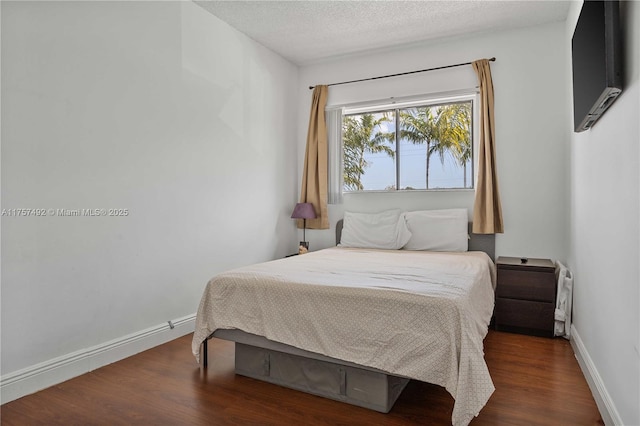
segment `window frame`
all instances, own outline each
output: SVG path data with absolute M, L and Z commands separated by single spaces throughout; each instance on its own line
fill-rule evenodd
M 445 92 L 426 95 L 421 95 L 402 98 L 393 98 L 382 100 L 362 102 L 326 108 L 331 110 L 339 109 L 341 113 L 340 123 L 342 123 L 345 116 L 369 113 L 393 112 L 395 120 L 399 119 L 396 115 L 399 110 L 418 107 L 430 107 L 458 103 L 471 102 L 471 135 L 472 141 L 471 146 L 472 152 L 471 171 L 470 175 L 471 181 L 470 187 L 405 189 L 399 188 L 400 178 L 399 155 L 395 155 L 395 190 L 379 189 L 345 190 L 343 181 L 344 167 L 344 147 L 342 139 L 342 126 L 340 126 L 340 139 L 336 146 L 339 150 L 340 164 L 339 168 L 340 178 L 340 195 L 347 194 L 410 192 L 420 192 L 475 191 L 477 180 L 477 158 L 479 135 L 478 107 L 479 103 L 479 93 L 477 89 L 451 92 Z M 398 154 L 398 135 L 396 130 L 395 151 Z M 400 127 L 396 125 L 396 129 Z

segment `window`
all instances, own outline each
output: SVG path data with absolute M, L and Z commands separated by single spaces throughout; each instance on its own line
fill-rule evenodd
M 343 173 L 343 192 L 474 188 L 474 124 L 473 115 L 475 99 L 475 94 L 441 99 L 416 101 L 386 105 L 372 105 L 356 108 L 344 108 L 342 117 Z

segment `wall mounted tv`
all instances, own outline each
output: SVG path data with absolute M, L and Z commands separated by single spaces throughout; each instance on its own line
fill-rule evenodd
M 622 68 L 619 5 L 617 0 L 611 1 L 592 1 L 586 0 L 583 5 L 574 33 L 572 41 L 574 120 L 575 132 L 581 132 L 592 127 L 614 101 L 622 91 Z

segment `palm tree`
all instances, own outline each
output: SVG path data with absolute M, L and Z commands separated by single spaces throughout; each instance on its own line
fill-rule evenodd
M 359 115 L 345 116 L 343 122 L 344 166 L 344 186 L 349 190 L 362 190 L 363 186 L 361 182 L 361 178 L 364 173 L 368 163 L 365 159 L 364 153 L 375 153 L 384 152 L 392 158 L 395 156 L 395 151 L 385 143 L 388 142 L 393 142 L 396 134 L 383 132 L 379 130 L 382 123 L 391 121 L 386 114 L 382 114 L 378 119 L 375 114 L 367 113 Z
M 426 188 L 429 189 L 429 176 L 430 158 L 432 154 L 431 144 L 437 141 L 437 135 L 436 118 L 433 114 L 433 109 L 430 107 L 419 107 L 400 111 L 401 137 L 408 140 L 415 145 L 426 143 Z
M 467 188 L 467 165 L 472 156 L 471 125 L 471 103 L 469 102 L 451 104 L 439 107 L 437 125 L 438 129 L 439 143 L 443 150 L 448 150 L 463 168 L 464 174 L 464 187 Z M 443 151 L 439 150 L 441 161 L 444 161 Z
M 405 110 L 400 112 L 401 136 L 414 144 L 426 144 L 426 188 L 429 189 L 429 180 L 430 160 L 432 155 L 437 152 L 441 160 L 444 164 L 445 153 L 451 152 L 454 157 L 464 168 L 464 184 L 466 188 L 466 165 L 472 154 L 470 137 L 471 109 L 470 103 L 457 103 L 433 107 L 421 107 Z

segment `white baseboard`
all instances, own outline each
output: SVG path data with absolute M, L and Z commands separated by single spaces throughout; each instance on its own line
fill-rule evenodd
M 172 321 L 173 329 L 168 322 L 101 344 L 46 361 L 0 377 L 0 404 L 6 403 L 86 373 L 136 354 L 193 332 L 195 325 L 195 313 L 185 317 Z
M 590 388 L 605 425 L 609 426 L 618 425 L 623 425 L 621 417 L 617 411 L 613 402 L 589 354 L 574 325 L 571 325 L 571 345 L 575 353 L 578 362 Z

